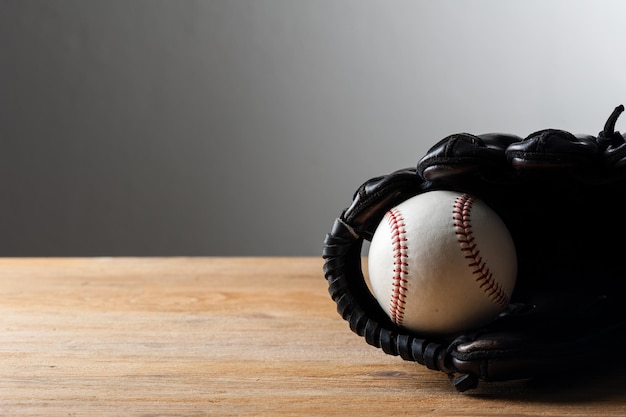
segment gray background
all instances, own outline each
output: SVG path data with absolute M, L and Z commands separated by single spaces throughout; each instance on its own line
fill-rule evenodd
M 0 256 L 318 255 L 333 218 L 350 202 L 353 191 L 368 178 L 414 164 L 433 143 L 453 132 L 509 132 L 524 136 L 540 128 L 555 127 L 579 133 L 597 133 L 615 106 L 626 101 L 626 1 L 404 1 L 338 0 L 108 1 L 0 1 Z

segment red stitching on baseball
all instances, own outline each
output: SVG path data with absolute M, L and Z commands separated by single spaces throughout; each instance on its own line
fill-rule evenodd
M 489 298 L 500 307 L 504 307 L 508 304 L 509 299 L 506 293 L 499 283 L 494 279 L 493 274 L 489 269 L 486 262 L 480 254 L 480 251 L 474 241 L 475 239 L 472 233 L 471 211 L 474 200 L 471 196 L 464 194 L 456 198 L 453 207 L 453 219 L 458 242 L 461 244 L 461 251 L 466 252 L 465 257 L 469 261 L 468 266 L 473 269 L 472 273 L 477 275 L 476 280 Z
M 393 322 L 402 326 L 404 315 L 407 286 L 406 274 L 408 273 L 408 257 L 406 252 L 408 248 L 406 244 L 407 239 L 404 220 L 400 211 L 394 208 L 387 212 L 386 217 L 391 229 L 391 235 L 394 263 L 393 273 L 392 292 L 390 303 L 390 316 Z

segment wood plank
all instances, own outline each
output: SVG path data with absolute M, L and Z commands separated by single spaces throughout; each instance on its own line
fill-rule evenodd
M 620 367 L 611 372 L 566 376 L 544 381 L 485 384 L 470 393 L 456 394 L 445 375 L 382 353 L 352 333 L 336 312 L 323 278 L 321 258 L 66 258 L 60 259 L 0 259 L 0 415 L 91 416 L 314 415 L 326 416 L 365 415 L 501 416 L 505 415 L 622 416 L 626 414 L 625 377 Z

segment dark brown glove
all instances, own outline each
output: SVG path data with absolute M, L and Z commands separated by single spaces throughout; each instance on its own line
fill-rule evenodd
M 465 133 L 449 136 L 433 146 L 414 168 L 400 170 L 365 182 L 354 195 L 352 204 L 341 213 L 326 238 L 323 251 L 325 276 L 339 313 L 349 324 L 353 331 L 384 352 L 449 374 L 459 392 L 476 387 L 479 381 L 500 381 L 533 377 L 586 367 L 611 367 L 621 355 L 626 338 L 626 315 L 622 300 L 626 286 L 626 244 L 622 240 L 621 229 L 626 227 L 626 139 L 613 129 L 624 107 L 619 105 L 613 112 L 598 136 L 576 135 L 560 130 L 549 129 L 536 132 L 523 139 L 514 135 L 496 134 L 473 135 Z M 517 283 L 507 310 L 489 324 L 457 334 L 427 337 L 395 325 L 382 310 L 368 289 L 361 268 L 362 241 L 371 239 L 376 227 L 387 211 L 404 200 L 421 193 L 441 189 L 468 193 L 479 197 L 500 215 L 512 235 L 518 258 Z

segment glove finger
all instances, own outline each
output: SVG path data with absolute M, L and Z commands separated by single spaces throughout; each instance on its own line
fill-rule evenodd
M 521 171 L 534 172 L 538 169 L 556 169 L 589 168 L 597 161 L 599 154 L 599 148 L 593 137 L 588 135 L 574 135 L 565 131 L 553 129 L 545 129 L 532 134 L 522 141 L 510 145 L 505 151 L 507 159 L 513 167 Z
M 478 172 L 499 171 L 501 174 L 507 163 L 504 152 L 509 145 L 522 139 L 514 135 L 500 134 L 473 135 L 466 133 L 459 133 L 447 137 L 435 144 L 417 164 L 417 174 L 429 181 L 433 181 Z

